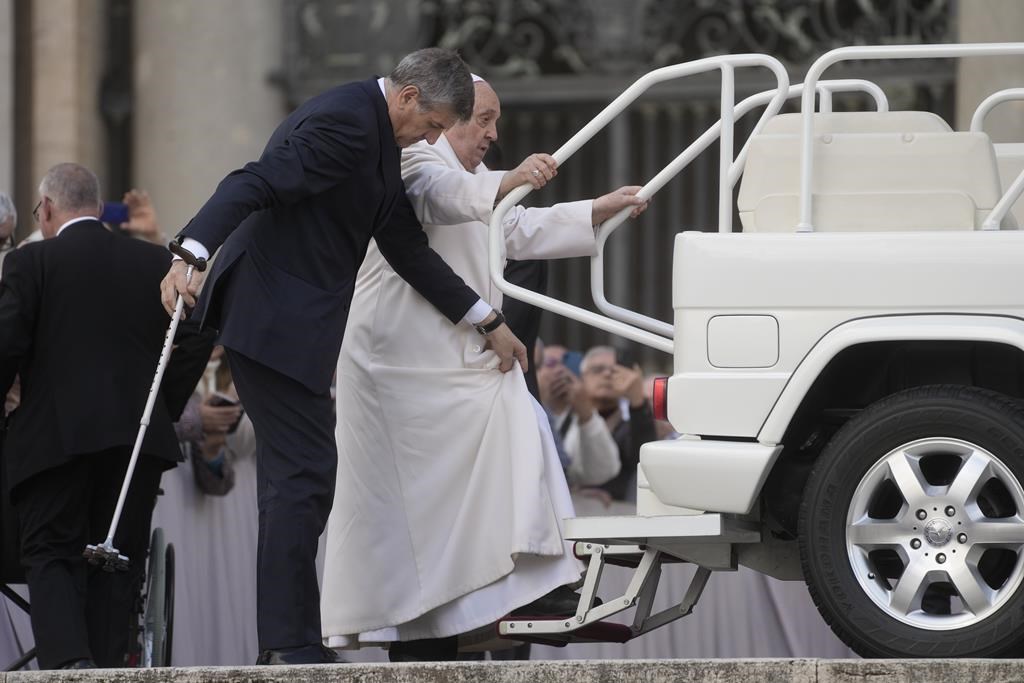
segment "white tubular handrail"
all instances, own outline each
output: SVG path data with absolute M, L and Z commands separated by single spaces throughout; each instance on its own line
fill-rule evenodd
M 1024 100 L 1024 88 L 1010 88 L 995 92 L 982 101 L 978 106 L 972 117 L 970 128 L 970 132 L 984 132 L 984 122 L 990 111 L 998 105 L 1008 101 L 1020 100 Z
M 823 72 L 829 67 L 839 62 L 853 60 L 946 58 L 1024 55 L 1024 43 L 976 43 L 968 44 L 861 46 L 838 48 L 825 53 L 812 64 L 805 78 L 801 106 L 803 121 L 801 148 L 800 215 L 797 232 L 813 232 L 812 212 L 813 132 L 814 93 L 816 85 Z M 995 216 L 997 223 L 1002 220 L 1002 215 L 997 216 L 994 208 L 989 218 Z M 1007 204 L 1003 209 L 1003 215 L 1010 208 Z M 1001 199 L 996 208 L 1004 203 Z
M 642 328 L 671 339 L 675 333 L 672 325 L 621 307 L 608 301 L 605 295 L 604 278 L 604 249 L 609 236 L 626 221 L 633 209 L 627 207 L 600 225 L 597 234 L 597 254 L 591 258 L 591 287 L 593 300 L 598 309 L 610 317 Z M 709 128 L 653 178 L 641 188 L 637 196 L 649 199 L 710 146 L 719 135 L 723 123 L 719 120 Z M 889 105 L 886 95 L 876 83 L 862 79 L 839 79 L 818 82 L 819 98 L 828 93 L 828 102 L 831 107 L 831 94 L 838 92 L 863 92 L 873 97 L 878 111 L 887 112 Z M 732 197 L 732 191 L 744 167 L 750 140 L 761 130 L 768 119 L 777 112 L 777 108 L 771 107 L 765 111 L 731 167 L 728 182 L 728 197 Z M 766 90 L 746 98 L 735 106 L 735 120 L 740 119 L 755 108 L 768 104 L 776 97 L 778 90 Z M 802 95 L 804 84 L 790 85 L 783 99 L 787 100 Z
M 999 200 L 993 208 L 982 224 L 982 230 L 999 230 L 1003 219 L 1024 192 L 1024 171 L 1022 171 L 1004 192 L 1003 196 Z
M 877 112 L 888 112 L 888 100 L 881 88 L 873 82 L 861 79 L 836 79 L 838 80 L 821 81 L 817 84 L 818 96 L 818 113 L 832 113 L 832 95 L 837 92 L 862 91 L 872 96 L 876 102 Z M 794 97 L 802 93 L 803 85 L 797 85 L 798 90 L 795 95 L 791 86 L 789 97 Z
M 778 81 L 774 111 L 780 109 L 789 83 L 787 72 L 779 61 L 767 55 L 742 54 L 716 56 L 661 68 L 647 73 L 636 81 L 556 151 L 552 155 L 560 165 L 643 93 L 658 83 L 713 70 L 720 70 L 722 74 L 722 163 L 720 171 L 720 192 L 724 194 L 734 162 L 732 158 L 733 125 L 735 104 L 733 96 L 734 86 L 733 70 L 738 67 L 762 66 L 772 71 Z M 511 191 L 494 209 L 489 227 L 489 265 L 492 281 L 504 294 L 538 307 L 598 328 L 667 353 L 673 353 L 673 341 L 670 336 L 658 334 L 566 303 L 513 284 L 504 279 L 505 246 L 502 222 L 506 214 L 534 188 L 526 183 Z M 724 202 L 729 210 L 721 213 L 718 225 L 732 227 L 731 188 L 726 199 L 720 199 L 720 207 Z
M 1003 218 L 1012 208 L 1024 191 L 1024 172 L 1023 170 L 1004 192 L 1004 194 L 982 224 L 982 230 L 998 230 Z M 984 132 L 984 123 L 985 119 L 994 107 L 1005 102 L 1017 100 L 1024 100 L 1024 88 L 1009 88 L 994 93 L 981 102 L 972 117 L 970 128 L 971 132 Z

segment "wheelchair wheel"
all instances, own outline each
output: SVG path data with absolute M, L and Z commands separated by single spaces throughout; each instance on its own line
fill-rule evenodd
M 153 529 L 147 571 L 143 634 L 142 667 L 165 667 L 170 665 L 171 649 L 171 628 L 173 620 L 173 608 L 174 554 L 173 547 L 166 543 L 162 528 Z
M 174 600 L 175 572 L 175 550 L 173 544 L 167 544 L 165 554 L 165 647 L 166 659 L 165 666 L 170 666 L 173 650 Z

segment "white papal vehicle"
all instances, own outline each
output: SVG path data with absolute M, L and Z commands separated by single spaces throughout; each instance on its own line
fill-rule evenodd
M 766 55 L 726 55 L 667 67 L 645 74 L 553 155 L 562 163 L 650 86 L 710 70 L 721 73 L 721 119 L 645 185 L 641 196 L 650 197 L 713 142 L 720 142 L 718 232 L 679 232 L 674 242 L 672 290 L 674 321 L 648 319 L 605 299 L 603 253 L 608 236 L 623 223 L 629 210 L 601 225 L 591 274 L 597 314 L 514 286 L 502 279 L 501 217 L 530 190 L 519 187 L 497 206 L 491 224 L 490 268 L 496 284 L 508 295 L 673 355 L 673 375 L 655 384 L 654 409 L 666 416 L 680 437 L 642 446 L 635 516 L 567 519 L 566 536 L 589 563 L 578 612 L 566 620 L 503 620 L 503 636 L 550 642 L 584 639 L 627 640 L 690 613 L 711 573 L 744 565 L 781 579 L 805 581 L 826 622 L 861 655 L 901 657 L 985 657 L 1017 654 L 1024 639 L 1024 231 L 1017 230 L 1024 178 L 1024 144 L 993 144 L 984 131 L 985 114 L 1004 101 L 1024 98 L 1024 89 L 1001 91 L 980 103 L 969 130 L 957 130 L 930 112 L 890 111 L 884 92 L 869 81 L 825 79 L 829 66 L 849 60 L 982 57 L 1024 55 L 1024 43 L 849 47 L 830 51 L 814 62 L 802 84 L 791 86 L 783 65 Z M 699 567 L 680 605 L 651 613 L 663 565 L 681 560 Z M 737 69 L 769 69 L 778 87 L 737 103 L 733 80 Z M 611 562 L 635 567 L 627 592 L 595 605 L 602 569 Z M 872 111 L 832 112 L 832 92 L 867 91 L 876 101 Z M 734 123 L 741 116 L 759 116 L 749 139 L 734 139 Z M 608 624 L 608 616 L 634 609 L 633 625 Z M 779 114 L 786 99 L 799 97 L 800 113 Z M 732 226 L 734 194 L 741 225 Z

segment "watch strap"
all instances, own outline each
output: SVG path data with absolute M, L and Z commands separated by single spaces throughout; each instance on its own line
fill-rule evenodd
M 486 335 L 489 334 L 505 323 L 505 318 L 500 310 L 494 309 L 495 316 L 492 320 L 485 324 L 481 323 L 474 326 L 477 332 L 482 335 Z

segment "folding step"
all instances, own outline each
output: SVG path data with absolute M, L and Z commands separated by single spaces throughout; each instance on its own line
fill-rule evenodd
M 751 543 L 760 541 L 760 534 L 752 523 L 719 513 L 704 513 L 697 515 L 678 515 L 647 517 L 633 516 L 611 516 L 570 518 L 565 520 L 565 538 L 569 540 L 615 545 L 640 545 L 655 546 L 667 543 L 680 543 L 689 541 L 707 543 Z
M 531 631 L 537 623 L 562 621 L 566 627 L 574 617 L 518 617 L 513 620 L 503 620 L 499 626 L 505 638 L 551 646 L 562 647 L 571 642 L 605 642 L 624 643 L 635 637 L 632 629 L 627 625 L 609 622 L 597 622 L 585 625 L 571 632 L 553 633 L 549 632 L 539 633 Z

